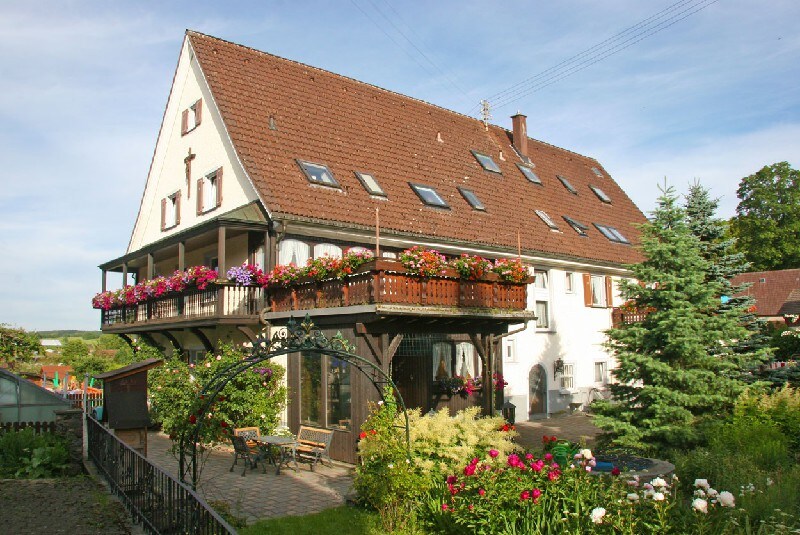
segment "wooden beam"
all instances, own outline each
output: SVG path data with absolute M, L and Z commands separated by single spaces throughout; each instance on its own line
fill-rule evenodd
M 101 272 L 101 291 L 104 292 L 107 290 L 107 272 L 104 268 Z
M 391 341 L 387 349 L 384 353 L 384 357 L 387 368 L 391 362 L 398 348 L 404 337 L 404 334 L 400 333 L 394 336 Z
M 226 229 L 224 226 L 220 226 L 218 230 L 217 250 L 218 262 L 218 271 L 222 277 L 227 271 L 225 258 L 226 256 Z
M 251 343 L 255 343 L 257 337 L 250 327 L 243 325 L 237 325 L 237 327 L 248 339 Z
M 159 331 L 159 333 L 168 339 L 172 343 L 174 348 L 178 351 L 179 355 L 183 355 L 184 349 L 180 344 L 175 336 L 169 331 L 165 330 L 166 331 Z
M 215 351 L 213 345 L 205 334 L 199 327 L 194 327 L 189 329 L 200 341 L 203 345 L 206 351 L 211 352 Z
M 123 278 L 123 287 L 127 287 L 128 285 L 128 267 L 127 263 L 123 263 L 122 266 L 123 272 L 122 270 Z
M 178 271 L 185 271 L 185 242 L 181 240 L 178 244 Z
M 147 280 L 149 280 L 153 279 L 154 275 L 154 256 L 152 252 L 147 254 Z

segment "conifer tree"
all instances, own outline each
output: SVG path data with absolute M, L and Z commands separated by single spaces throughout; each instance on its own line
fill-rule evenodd
M 678 204 L 674 191 L 670 188 L 663 191 L 651 221 L 642 227 L 642 251 L 645 258 L 641 263 L 629 266 L 636 281 L 623 281 L 620 285 L 621 295 L 636 309 L 647 313 L 645 320 L 609 330 L 607 346 L 617 360 L 618 367 L 612 372 L 616 381 L 610 387 L 614 398 L 597 406 L 596 424 L 606 431 L 604 439 L 614 445 L 647 453 L 673 447 L 686 448 L 702 441 L 701 423 L 725 414 L 744 385 L 738 378 L 738 359 L 732 348 L 732 341 L 740 339 L 748 333 L 740 323 L 737 310 L 721 310 L 719 306 L 722 283 L 717 280 L 709 280 L 710 264 L 703 256 L 700 240 L 692 233 L 685 211 Z

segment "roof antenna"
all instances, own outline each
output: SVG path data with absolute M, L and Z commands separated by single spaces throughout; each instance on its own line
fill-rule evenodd
M 483 121 L 485 129 L 489 130 L 488 129 L 488 123 L 491 118 L 491 114 L 490 112 L 491 108 L 488 100 L 481 100 L 480 105 L 481 103 L 481 120 Z

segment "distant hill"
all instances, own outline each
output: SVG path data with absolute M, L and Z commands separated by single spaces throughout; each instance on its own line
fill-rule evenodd
M 100 331 L 65 330 L 64 330 L 53 330 L 49 331 L 33 331 L 33 333 L 43 339 L 61 339 L 67 337 L 74 337 L 81 338 L 85 340 L 94 340 L 99 338 L 103 333 Z

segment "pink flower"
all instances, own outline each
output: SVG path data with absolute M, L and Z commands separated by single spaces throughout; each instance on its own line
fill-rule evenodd
M 515 467 L 519 461 L 519 456 L 515 454 L 510 454 L 507 459 L 507 464 L 510 466 Z
M 476 465 L 470 464 L 464 468 L 464 475 L 466 476 L 470 476 L 474 475 L 476 469 Z
M 520 495 L 520 500 L 522 501 L 526 500 L 530 498 L 530 492 L 527 490 L 523 491 L 522 491 Z
M 480 460 L 476 457 L 472 459 L 470 463 L 472 465 L 477 465 L 479 461 Z
M 484 496 L 486 493 L 486 491 L 482 488 L 481 487 L 478 491 L 478 493 L 480 496 Z
M 542 493 L 542 492 L 539 488 L 534 488 L 531 492 L 532 498 L 535 502 L 538 500 Z
M 553 455 L 550 453 L 546 453 L 544 457 L 544 460 L 548 462 L 553 460 Z
M 525 455 L 525 459 L 527 460 L 531 460 L 533 459 L 533 455 L 530 453 L 529 453 Z
M 451 475 L 447 477 L 446 481 L 448 485 L 451 485 L 457 482 L 457 478 L 455 475 Z
M 499 455 L 499 451 L 495 449 L 490 449 L 488 453 L 491 458 L 495 458 Z
M 449 508 L 448 504 L 444 503 L 446 504 L 442 504 L 441 508 L 443 512 L 444 511 L 448 511 L 449 509 Z

